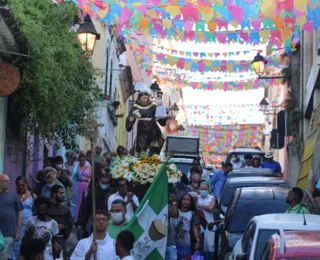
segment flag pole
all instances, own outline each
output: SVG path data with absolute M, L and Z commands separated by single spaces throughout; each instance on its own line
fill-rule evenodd
M 96 242 L 96 217 L 95 219 L 96 211 L 96 190 L 95 175 L 95 171 L 94 150 L 93 138 L 90 139 L 91 145 L 91 181 L 92 199 L 92 216 L 93 234 L 93 241 Z M 97 260 L 97 256 L 95 252 L 94 255 L 94 260 Z
M 95 217 L 96 213 L 96 194 L 95 171 L 94 162 L 95 164 L 94 157 L 94 140 L 98 135 L 98 127 L 102 127 L 103 125 L 104 124 L 99 124 L 93 117 L 91 114 L 85 119 L 81 129 L 83 131 L 83 135 L 88 139 L 90 140 L 91 150 L 91 180 L 92 202 L 92 214 L 93 236 L 93 241 L 96 242 L 96 221 Z M 95 252 L 94 256 L 94 260 L 98 260 Z

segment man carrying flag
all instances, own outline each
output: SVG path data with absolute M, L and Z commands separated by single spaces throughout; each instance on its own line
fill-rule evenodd
M 167 242 L 168 212 L 168 181 L 166 164 L 164 163 L 144 197 L 126 229 L 130 231 L 134 234 L 135 240 L 134 247 L 132 253 L 136 260 L 150 259 L 155 260 L 161 260 L 165 259 L 166 246 Z

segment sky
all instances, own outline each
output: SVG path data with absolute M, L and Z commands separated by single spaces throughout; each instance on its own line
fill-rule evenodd
M 186 114 L 188 123 L 204 125 L 229 124 L 235 123 L 240 124 L 259 124 L 264 123 L 264 116 L 259 110 L 258 106 L 248 108 L 246 107 L 229 110 L 227 108 L 230 104 L 256 104 L 258 105 L 264 96 L 264 89 L 249 90 L 236 92 L 230 91 L 227 92 L 218 90 L 212 90 L 210 91 L 194 89 L 185 86 L 182 90 L 183 96 L 183 102 L 179 102 L 185 106 L 192 105 L 200 105 L 204 106 L 220 104 L 221 106 L 226 105 L 225 109 L 221 108 L 211 108 L 202 114 L 194 114 L 197 112 L 192 108 L 186 108 L 179 118 L 183 118 Z M 165 48 L 170 48 L 181 51 L 202 52 L 231 52 L 248 51 L 248 53 L 226 57 L 221 56 L 212 58 L 206 57 L 205 59 L 247 60 L 252 61 L 258 50 L 262 50 L 261 55 L 266 56 L 266 45 L 253 46 L 251 45 L 242 45 L 238 43 L 224 45 L 211 43 L 195 43 L 189 42 L 185 43 L 174 41 L 170 42 L 166 40 L 162 42 L 161 46 Z M 192 82 L 205 82 L 214 81 L 214 79 L 219 78 L 219 81 L 235 81 L 247 79 L 252 81 L 258 77 L 252 72 L 237 72 L 231 73 L 219 72 L 215 73 L 213 72 L 209 73 L 191 72 L 190 71 L 182 75 L 186 80 Z M 172 76 L 177 73 L 185 72 L 177 69 Z M 178 54 L 174 56 L 180 56 Z

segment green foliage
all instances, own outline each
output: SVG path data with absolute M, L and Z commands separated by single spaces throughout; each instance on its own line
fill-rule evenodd
M 37 133 L 45 140 L 55 143 L 58 134 L 62 137 L 64 144 L 68 147 L 73 146 L 75 138 L 82 131 L 80 127 L 88 113 L 92 112 L 101 95 L 100 91 L 96 84 L 96 76 L 87 56 L 81 49 L 76 39 L 76 34 L 69 31 L 77 10 L 74 4 L 70 3 L 52 4 L 52 0 L 10 0 L 9 5 L 17 22 L 28 41 L 31 56 L 22 67 L 22 87 L 13 95 L 13 113 L 20 118 L 29 131 Z

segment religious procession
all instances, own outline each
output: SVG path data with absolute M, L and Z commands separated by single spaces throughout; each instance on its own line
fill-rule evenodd
M 267 260 L 320 259 L 320 73 L 320 2 L 316 0 L 179 0 L 123 0 L 0 0 L 0 260 Z

